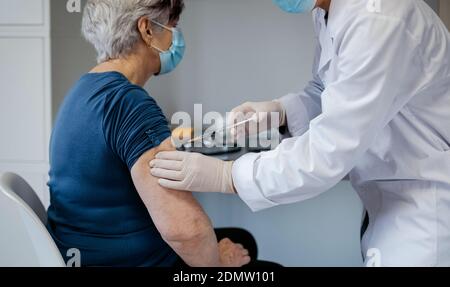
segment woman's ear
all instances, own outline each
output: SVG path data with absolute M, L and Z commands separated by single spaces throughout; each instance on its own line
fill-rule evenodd
M 153 35 L 151 23 L 148 19 L 147 17 L 141 17 L 138 21 L 138 29 L 141 35 L 141 37 L 145 44 L 150 47 L 152 42 Z

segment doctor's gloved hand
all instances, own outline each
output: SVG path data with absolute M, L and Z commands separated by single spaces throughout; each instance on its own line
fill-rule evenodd
M 235 193 L 232 177 L 232 168 L 233 162 L 227 162 L 223 161 L 196 153 L 191 153 L 175 151 L 169 152 L 161 152 L 156 155 L 155 159 L 150 162 L 151 174 L 159 179 L 159 184 L 164 187 L 169 189 L 180 190 L 195 192 L 212 192 Z
M 252 135 L 260 133 L 273 128 L 277 128 L 285 125 L 286 121 L 286 113 L 284 108 L 281 103 L 275 100 L 276 101 L 258 102 L 247 102 L 233 109 L 227 116 L 227 126 L 231 126 L 234 124 L 253 118 L 257 124 L 257 128 L 248 128 L 252 125 L 246 124 L 245 127 L 238 127 L 231 130 L 231 135 L 237 138 L 239 138 L 244 135 Z M 278 116 L 278 126 L 271 127 L 271 116 Z

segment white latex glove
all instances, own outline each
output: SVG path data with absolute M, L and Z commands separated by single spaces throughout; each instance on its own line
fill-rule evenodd
M 169 189 L 180 190 L 195 192 L 212 192 L 235 193 L 232 178 L 232 168 L 233 162 L 226 162 L 210 157 L 205 156 L 201 154 L 175 151 L 169 152 L 161 152 L 156 155 L 155 159 L 150 162 L 151 174 L 159 179 L 159 184 L 164 187 Z
M 279 128 L 270 126 L 271 121 L 270 119 L 271 113 L 278 113 L 279 117 L 279 127 L 285 125 L 286 121 L 286 113 L 284 108 L 281 103 L 275 100 L 276 101 L 260 102 L 248 102 L 241 105 L 233 109 L 229 114 L 227 118 L 227 126 L 232 126 L 232 125 L 251 118 L 254 117 L 258 125 L 257 131 L 254 129 L 249 131 L 249 124 L 244 127 L 239 127 L 231 130 L 231 135 L 236 138 L 240 138 L 244 132 L 248 135 L 252 135 L 260 133 L 272 128 Z

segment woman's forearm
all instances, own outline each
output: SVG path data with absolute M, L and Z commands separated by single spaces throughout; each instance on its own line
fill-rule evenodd
M 202 226 L 195 232 L 193 232 L 185 238 L 166 240 L 169 245 L 183 260 L 186 264 L 192 267 L 216 267 L 220 266 L 220 259 L 218 245 L 216 236 L 209 220 L 206 217 L 206 222 L 201 222 L 197 223 Z
M 140 196 L 147 208 L 154 223 L 162 237 L 187 264 L 191 266 L 218 266 L 220 262 L 219 257 L 218 243 L 211 223 L 207 215 L 191 193 L 183 191 L 178 191 L 166 189 L 160 186 L 157 179 L 150 174 L 148 163 L 153 159 L 155 154 L 162 149 L 166 150 L 171 148 L 170 143 L 165 142 L 160 147 L 150 151 L 141 156 L 132 168 L 131 173 L 134 184 Z

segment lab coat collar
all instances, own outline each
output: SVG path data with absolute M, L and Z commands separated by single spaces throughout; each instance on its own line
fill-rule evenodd
M 329 32 L 328 27 L 326 23 L 325 16 L 327 12 L 325 10 L 318 8 L 316 14 L 317 26 L 319 30 L 319 35 L 318 39 L 320 43 L 321 49 L 321 55 L 318 67 L 318 72 L 322 79 L 324 78 L 324 74 L 328 69 L 329 64 L 333 57 L 333 40 Z
M 330 4 L 330 5 L 328 13 L 328 22 L 327 26 L 328 32 L 333 39 L 337 31 L 336 30 L 337 26 L 340 20 L 345 13 L 342 12 L 349 11 L 351 6 L 352 6 L 352 1 L 346 0 L 345 1 L 341 0 L 332 0 Z M 322 11 L 326 13 L 323 9 Z

